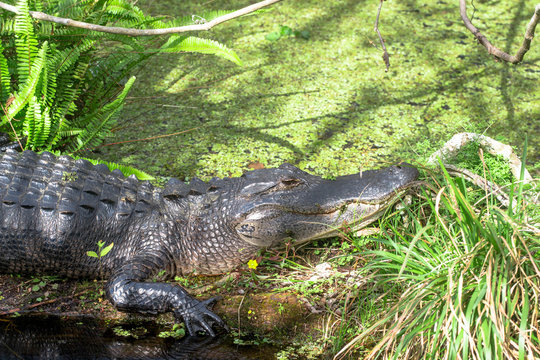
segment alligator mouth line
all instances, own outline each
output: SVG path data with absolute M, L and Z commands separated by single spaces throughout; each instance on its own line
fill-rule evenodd
M 314 209 L 308 209 L 301 207 L 288 206 L 280 204 L 267 204 L 261 205 L 256 208 L 259 211 L 263 211 L 267 209 L 283 211 L 296 214 L 305 215 L 324 215 L 331 214 L 337 211 L 342 211 L 352 204 L 363 205 L 380 205 L 384 208 L 391 206 L 406 193 L 408 189 L 417 185 L 420 182 L 416 181 L 400 187 L 380 198 L 371 200 L 360 200 L 361 194 L 355 199 L 346 200 L 335 206 L 330 207 L 326 207 L 323 205 L 317 203 L 313 204 Z
M 339 214 L 334 224 L 324 223 L 326 222 L 308 221 L 299 221 L 299 224 L 323 225 L 328 227 L 328 230 L 318 234 L 315 234 L 313 237 L 298 241 L 294 244 L 302 244 L 309 241 L 336 236 L 344 227 L 348 227 L 354 230 L 359 230 L 375 221 L 381 217 L 385 211 L 394 206 L 405 192 L 404 191 L 389 202 L 385 204 L 378 203 L 373 205 L 382 205 L 372 211 L 372 212 L 364 214 L 355 214 L 352 218 L 339 221 Z M 339 209 L 326 214 L 331 214 L 341 210 Z

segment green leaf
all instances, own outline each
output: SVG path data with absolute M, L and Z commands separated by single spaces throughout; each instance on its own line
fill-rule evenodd
M 114 245 L 114 243 L 111 243 L 111 244 L 107 246 L 102 250 L 101 249 L 100 256 L 100 257 L 104 257 L 105 256 L 110 252 Z
M 265 36 L 265 39 L 269 41 L 276 41 L 280 39 L 281 37 L 281 33 L 276 31 L 270 33 Z
M 280 34 L 283 36 L 289 36 L 293 35 L 293 31 L 290 27 L 281 25 L 283 26 L 280 26 Z
M 87 251 L 87 256 L 97 258 L 99 257 L 96 252 L 92 251 Z
M 519 333 L 519 338 L 518 342 L 519 346 L 519 360 L 525 359 L 526 352 L 525 349 L 525 339 L 524 337 L 526 333 L 532 329 L 532 326 L 528 326 L 529 309 L 530 305 L 529 303 L 528 286 L 525 284 L 523 294 L 523 303 L 521 311 L 521 317 Z

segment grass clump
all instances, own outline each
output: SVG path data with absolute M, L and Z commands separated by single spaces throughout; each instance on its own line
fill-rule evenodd
M 434 199 L 426 195 L 427 206 L 419 208 L 418 212 L 408 209 L 409 224 L 403 232 L 403 220 L 394 218 L 384 222 L 382 228 L 384 235 L 380 240 L 383 248 L 369 252 L 375 256 L 368 266 L 380 286 L 392 286 L 391 294 L 400 293 L 392 307 L 372 326 L 366 329 L 345 346 L 335 358 L 341 358 L 375 332 L 383 329 L 383 335 L 366 358 L 412 359 L 531 359 L 540 357 L 540 242 L 533 224 L 538 223 L 538 209 L 527 205 L 522 199 L 521 188 L 513 195 L 519 206 L 507 210 L 494 206 L 495 200 L 487 199 L 484 208 L 473 207 L 462 181 L 457 183 L 444 171 L 444 182 Z
M 480 147 L 479 141 L 471 141 L 462 147 L 458 153 L 453 158 L 449 159 L 452 163 L 458 167 L 467 169 L 481 176 L 485 176 L 491 181 L 497 184 L 506 184 L 512 182 L 513 178 L 508 160 L 501 155 L 493 155 L 487 152 L 482 152 L 482 159 L 479 155 Z

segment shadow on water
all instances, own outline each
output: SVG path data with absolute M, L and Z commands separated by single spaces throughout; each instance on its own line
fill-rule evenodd
M 185 337 L 181 339 L 162 338 L 158 336 L 159 330 L 155 323 L 139 324 L 128 330 L 132 336 L 120 336 L 115 334 L 115 327 L 107 326 L 100 322 L 88 317 L 79 317 L 66 319 L 52 316 L 43 317 L 31 316 L 26 316 L 10 319 L 0 319 L 0 359 L 10 360 L 31 359 L 104 359 L 185 359 L 216 360 L 273 359 L 275 350 L 267 347 L 243 346 L 234 345 L 230 337 Z

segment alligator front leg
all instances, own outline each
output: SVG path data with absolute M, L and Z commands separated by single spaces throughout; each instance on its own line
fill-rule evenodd
M 133 259 L 123 264 L 113 275 L 107 285 L 107 294 L 110 300 L 119 310 L 131 312 L 151 313 L 155 314 L 170 311 L 174 312 L 176 318 L 183 320 L 190 335 L 195 335 L 199 332 L 205 332 L 211 336 L 216 336 L 211 326 L 216 325 L 226 329 L 224 322 L 214 313 L 208 309 L 219 298 L 215 297 L 201 302 L 193 298 L 181 287 L 175 284 L 155 282 L 143 282 L 157 273 L 158 267 L 145 255 Z

